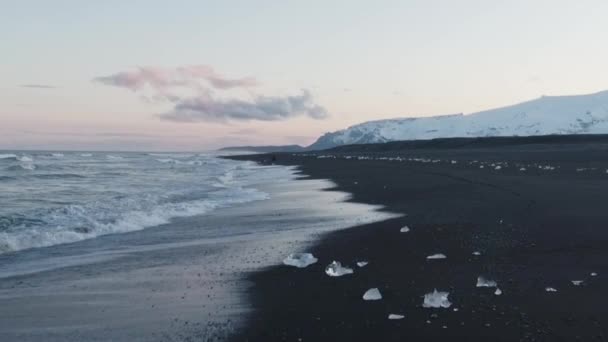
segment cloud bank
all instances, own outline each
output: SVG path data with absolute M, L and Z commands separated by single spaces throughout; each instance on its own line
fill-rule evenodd
M 243 121 L 253 120 L 266 121 L 277 121 L 303 115 L 316 119 L 322 119 L 328 116 L 324 108 L 315 104 L 311 95 L 308 91 L 302 90 L 301 94 L 292 96 L 276 97 L 258 96 L 252 101 L 245 101 L 237 99 L 218 100 L 208 95 L 203 95 L 198 97 L 181 99 L 175 103 L 174 110 L 160 115 L 160 119 L 171 121 L 183 122 L 224 121 L 230 120 Z
M 94 78 L 93 81 L 112 86 L 123 87 L 135 91 L 141 90 L 147 86 L 159 91 L 166 90 L 172 87 L 177 87 L 200 88 L 204 86 L 200 81 L 205 81 L 209 86 L 219 89 L 227 89 L 239 87 L 252 87 L 257 85 L 257 81 L 250 77 L 234 79 L 227 78 L 217 73 L 214 69 L 209 66 L 203 65 L 194 65 L 173 68 L 153 67 L 140 67 L 132 71 L 119 72 L 111 75 L 98 77 Z
M 20 86 L 24 88 L 29 88 L 46 89 L 55 89 L 56 87 L 57 86 L 42 84 L 24 84 Z
M 101 84 L 129 89 L 134 92 L 139 92 L 150 88 L 154 93 L 150 96 L 142 96 L 142 100 L 152 103 L 162 102 L 171 104 L 174 108 L 158 116 L 162 120 L 178 122 L 217 122 L 257 120 L 262 121 L 278 121 L 300 116 L 307 116 L 314 119 L 322 119 L 328 116 L 327 111 L 321 106 L 316 104 L 310 92 L 303 89 L 300 94 L 289 96 L 255 96 L 249 95 L 249 99 L 229 97 L 217 97 L 216 93 L 228 90 L 241 88 L 247 90 L 258 85 L 257 80 L 251 77 L 239 78 L 228 78 L 220 74 L 210 67 L 205 65 L 195 65 L 172 68 L 152 67 L 140 67 L 132 71 L 125 71 L 106 76 L 97 77 L 92 80 Z M 179 93 L 185 89 L 197 95 L 183 95 Z

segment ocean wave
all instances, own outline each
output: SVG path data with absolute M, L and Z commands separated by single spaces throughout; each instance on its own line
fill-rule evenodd
M 0 160 L 5 159 L 11 159 L 15 160 L 19 157 L 17 155 L 13 154 L 0 154 Z
M 110 155 L 106 155 L 106 159 L 111 160 L 122 160 L 125 158 L 121 156 Z
M 77 178 L 81 179 L 88 178 L 85 176 L 77 174 L 66 173 L 62 173 L 60 174 L 38 174 L 29 176 L 28 178 L 43 179 L 72 179 Z
M 24 163 L 19 163 L 15 165 L 9 166 L 7 169 L 11 171 L 21 171 L 25 170 L 28 171 L 32 171 L 36 169 L 36 165 L 34 163 L 28 162 L 22 162 Z
M 86 158 L 91 157 L 94 155 L 90 153 L 83 153 L 79 155 L 82 157 L 88 157 Z
M 179 202 L 165 202 L 169 197 L 146 196 L 142 198 L 123 198 L 105 202 L 98 202 L 86 205 L 70 205 L 35 214 L 35 218 L 24 219 L 0 218 L 0 253 L 12 252 L 26 249 L 50 246 L 58 244 L 69 243 L 109 234 L 130 232 L 169 223 L 171 219 L 205 214 L 215 209 L 242 203 L 269 198 L 267 194 L 255 189 L 235 187 L 210 193 L 209 198 Z
M 200 166 L 204 164 L 204 162 L 199 160 L 193 160 L 183 161 L 170 158 L 160 158 L 155 160 L 159 162 L 166 164 L 184 165 L 195 166 Z

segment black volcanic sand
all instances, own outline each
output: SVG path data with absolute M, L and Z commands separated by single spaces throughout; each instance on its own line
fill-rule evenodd
M 251 297 L 255 310 L 246 329 L 234 337 L 235 341 L 587 341 L 608 341 L 608 149 L 604 144 L 561 144 L 531 144 L 476 148 L 413 149 L 368 153 L 329 151 L 314 154 L 275 154 L 277 164 L 300 165 L 302 173 L 314 178 L 329 178 L 338 185 L 335 189 L 352 193 L 353 201 L 387 206 L 387 210 L 408 215 L 400 218 L 326 234 L 311 251 L 320 261 L 303 270 L 281 265 L 252 274 Z M 434 290 L 448 291 L 452 306 L 448 309 L 423 309 L 423 295 Z M 323 270 L 334 259 L 354 268 L 355 274 L 336 278 L 327 276 Z M 388 157 L 429 158 L 436 162 L 344 159 L 346 155 L 376 159 Z M 496 281 L 503 294 L 496 297 L 494 288 L 476 288 L 476 280 L 481 275 Z M 383 298 L 374 302 L 362 300 L 363 292 L 372 287 L 380 288 Z M 268 154 L 232 158 L 268 161 Z M 427 256 L 436 253 L 448 255 L 446 260 L 426 260 Z M 389 313 L 404 314 L 403 320 L 387 320 Z M 370 261 L 366 267 L 358 268 L 355 263 L 361 260 Z M 398 232 L 404 224 L 412 228 L 408 234 Z M 573 286 L 571 280 L 584 280 L 581 286 Z M 495 162 L 507 162 L 497 171 Z M 545 287 L 554 287 L 558 292 L 546 292 Z M 487 163 L 482 170 L 479 166 L 480 161 Z

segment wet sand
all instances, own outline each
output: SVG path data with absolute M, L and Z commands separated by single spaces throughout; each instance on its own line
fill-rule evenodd
M 276 154 L 276 163 L 299 166 L 303 174 L 316 179 L 330 179 L 337 184 L 336 190 L 352 193 L 355 202 L 383 205 L 386 209 L 407 216 L 327 234 L 310 250 L 320 261 L 304 269 L 278 266 L 250 275 L 254 286 L 250 293 L 255 312 L 234 341 L 521 341 L 603 341 L 608 339 L 608 163 L 608 147 L 604 142 L 554 139 L 540 141 L 515 139 L 507 144 L 447 144 L 427 147 L 389 146 L 353 147 L 307 154 Z M 449 292 L 450 308 L 432 309 L 422 307 L 424 295 L 435 289 Z M 333 259 L 354 268 L 354 274 L 335 278 L 326 275 L 323 270 Z M 478 275 L 495 280 L 503 294 L 495 295 L 495 288 L 476 288 Z M 376 287 L 382 292 L 382 301 L 363 301 L 362 296 L 367 289 Z M 259 155 L 235 158 L 263 161 L 271 156 Z M 427 255 L 442 253 L 448 257 L 442 260 L 427 260 Z M 405 315 L 402 320 L 387 320 L 390 313 Z M 366 267 L 358 268 L 355 263 L 361 260 L 370 261 Z M 400 228 L 407 225 L 411 230 L 400 234 Z M 547 287 L 555 288 L 558 292 L 546 292 Z M 572 284 L 576 280 L 583 280 L 581 285 Z

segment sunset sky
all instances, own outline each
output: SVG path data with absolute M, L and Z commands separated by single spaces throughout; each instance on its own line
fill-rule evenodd
M 229 145 L 258 144 L 310 144 L 321 134 L 365 121 L 387 118 L 475 112 L 548 95 L 585 94 L 608 89 L 608 0 L 497 1 L 479 0 L 326 1 L 202 1 L 64 1 L 0 0 L 0 39 L 3 48 L 0 69 L 0 149 L 151 150 L 206 150 Z

